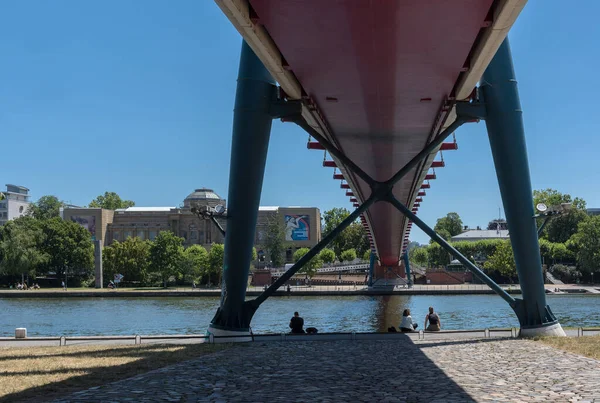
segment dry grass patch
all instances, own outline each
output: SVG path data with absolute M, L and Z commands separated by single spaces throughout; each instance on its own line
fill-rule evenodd
M 600 360 L 600 336 L 586 336 L 582 337 L 547 337 L 536 339 L 538 341 L 556 348 L 569 352 Z
M 0 348 L 0 401 L 24 401 L 28 399 L 39 401 L 40 395 L 46 400 L 91 387 L 130 377 L 172 364 L 215 352 L 232 346 L 221 344 L 205 344 L 170 345 L 119 346 L 112 345 L 51 347 Z

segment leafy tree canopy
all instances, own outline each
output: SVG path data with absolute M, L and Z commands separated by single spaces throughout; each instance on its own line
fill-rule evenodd
M 317 269 L 321 267 L 322 263 L 318 256 L 315 256 L 306 263 L 299 272 L 307 274 L 311 278 L 317 273 Z M 301 248 L 296 251 L 293 256 L 295 262 L 297 262 L 305 255 L 309 252 L 309 248 Z
M 285 241 L 285 231 L 283 222 L 281 217 L 278 213 L 275 217 L 269 218 L 265 229 L 264 236 L 261 241 L 263 247 L 267 253 L 274 267 L 282 267 L 285 263 L 285 253 L 287 245 Z
M 454 212 L 450 212 L 444 217 L 438 219 L 434 228 L 434 229 L 439 235 L 442 231 L 446 231 L 450 236 L 454 236 L 462 233 L 463 229 L 463 224 L 461 219 L 459 215 Z
M 205 248 L 199 245 L 193 245 L 185 249 L 180 272 L 184 283 L 190 279 L 195 281 L 208 271 L 208 253 Z
M 135 202 L 128 200 L 122 200 L 118 194 L 114 192 L 105 192 L 104 195 L 100 195 L 90 202 L 89 207 L 100 208 L 106 209 L 113 210 L 131 207 L 135 205 Z
M 573 235 L 571 241 L 574 245 L 577 251 L 577 263 L 578 267 L 581 272 L 592 273 L 600 269 L 600 216 L 593 216 L 588 219 L 580 223 L 578 229 L 577 233 Z
M 564 243 L 568 240 L 577 232 L 579 223 L 587 219 L 586 207 L 586 203 L 583 199 L 576 197 L 574 200 L 570 194 L 565 194 L 553 189 L 545 189 L 543 190 L 534 190 L 533 195 L 534 204 L 543 203 L 550 207 L 558 205 L 562 203 L 572 203 L 573 208 L 569 211 L 558 216 L 552 217 L 544 229 L 542 236 L 552 242 Z M 538 218 L 538 225 L 541 225 L 543 218 Z
M 409 250 L 409 261 L 411 261 L 415 263 L 420 266 L 426 267 L 428 264 L 428 251 L 427 247 L 417 247 Z
M 335 253 L 338 258 L 341 259 L 341 254 L 344 250 L 353 249 L 360 255 L 370 248 L 369 242 L 363 227 L 359 222 L 354 222 L 343 231 L 331 242 L 329 246 Z M 350 215 L 350 211 L 344 208 L 334 208 L 324 212 L 323 216 L 324 220 L 323 232 L 323 236 L 326 236 L 334 230 L 345 219 Z
M 224 255 L 224 244 L 213 244 L 208 254 L 208 258 L 209 276 L 216 276 L 217 283 L 219 283 L 223 271 Z
M 150 270 L 154 273 L 160 276 L 160 277 L 165 288 L 171 276 L 177 275 L 183 258 L 183 239 L 175 235 L 169 231 L 161 231 L 150 246 Z
M 68 269 L 68 275 L 74 275 L 82 277 L 88 277 L 92 275 L 94 268 L 94 249 L 90 234 L 86 229 L 76 223 L 55 217 L 41 222 L 42 230 L 45 236 L 40 248 L 49 257 L 44 266 L 46 272 L 53 272 L 62 277 Z
M 40 220 L 44 220 L 49 219 L 60 216 L 60 208 L 64 206 L 64 202 L 60 201 L 56 196 L 49 195 L 45 196 L 42 196 L 37 202 L 32 204 L 29 208 L 27 213 L 28 215 Z
M 325 263 L 330 264 L 334 262 L 336 257 L 334 251 L 330 249 L 326 248 L 319 253 L 319 258 Z
M 39 222 L 29 217 L 20 217 L 0 227 L 0 274 L 9 275 L 27 274 L 34 276 L 38 271 L 41 265 L 47 261 L 48 256 L 38 248 L 43 241 L 45 236 Z
M 341 260 L 347 262 L 349 262 L 354 260 L 357 258 L 357 254 L 355 249 L 346 249 L 348 250 L 344 250 L 341 254 Z
M 136 281 L 145 284 L 148 279 L 148 272 L 150 261 L 150 241 L 143 241 L 137 237 L 130 237 L 121 243 L 115 240 L 110 246 L 103 248 L 103 262 L 104 280 L 107 282 L 113 279 L 115 274 L 122 274 L 126 282 Z
M 496 250 L 488 259 L 484 265 L 484 269 L 492 271 L 497 270 L 502 276 L 509 277 L 514 277 L 516 274 L 516 267 L 512 247 L 509 241 L 505 240 L 496 249 Z

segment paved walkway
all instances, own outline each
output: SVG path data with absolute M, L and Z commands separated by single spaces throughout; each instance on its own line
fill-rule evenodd
M 368 402 L 530 402 L 534 401 L 569 402 L 600 402 L 600 362 L 560 351 L 532 341 L 511 339 L 502 340 L 412 341 L 407 338 L 390 341 L 353 341 L 252 343 L 100 387 L 76 393 L 56 402 L 106 401 L 243 402 L 286 401 L 319 402 L 349 401 Z

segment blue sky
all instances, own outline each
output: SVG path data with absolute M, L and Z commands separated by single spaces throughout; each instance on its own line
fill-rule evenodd
M 211 187 L 225 198 L 227 194 L 233 104 L 241 38 L 212 1 L 179 0 L 175 3 L 155 0 L 85 2 L 72 0 L 4 2 L 0 16 L 0 184 L 13 183 L 29 187 L 34 199 L 50 193 L 70 203 L 84 205 L 108 189 L 142 206 L 177 205 L 196 187 Z M 533 188 L 551 187 L 584 198 L 590 207 L 600 207 L 599 167 L 596 161 L 599 147 L 598 100 L 600 77 L 597 73 L 600 3 L 591 0 L 572 2 L 567 8 L 561 0 L 530 1 L 512 29 L 510 36 L 524 114 Z M 448 212 L 457 211 L 468 226 L 483 225 L 497 216 L 501 202 L 484 123 L 463 126 L 457 133 L 459 151 L 445 153 L 446 168 L 436 170 L 438 176 L 420 209 L 420 217 L 430 224 Z M 261 205 L 313 205 L 325 210 L 338 206 L 351 207 L 332 175 L 332 171 L 321 167 L 322 152 L 306 150 L 307 135 L 290 124 L 274 122 Z M 411 239 L 424 243 L 429 239 L 415 227 Z

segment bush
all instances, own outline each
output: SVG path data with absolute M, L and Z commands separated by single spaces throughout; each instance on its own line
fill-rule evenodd
M 340 257 L 342 261 L 346 261 L 349 262 L 354 260 L 357 258 L 357 254 L 355 249 L 351 248 L 353 249 L 344 250 L 341 254 Z

